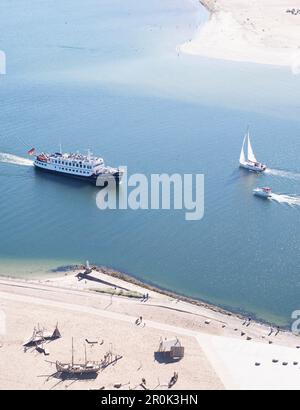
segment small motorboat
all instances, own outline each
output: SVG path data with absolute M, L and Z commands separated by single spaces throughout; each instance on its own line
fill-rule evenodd
M 265 187 L 261 188 L 257 188 L 253 190 L 253 194 L 256 196 L 263 198 L 268 199 L 272 197 L 272 189 L 269 187 Z
M 244 139 L 242 148 L 240 156 L 240 167 L 246 169 L 251 172 L 260 173 L 264 172 L 267 168 L 267 166 L 258 161 L 257 160 L 254 154 L 251 143 L 250 138 L 250 133 L 249 130 Z M 245 146 L 247 146 L 247 151 L 245 154 Z

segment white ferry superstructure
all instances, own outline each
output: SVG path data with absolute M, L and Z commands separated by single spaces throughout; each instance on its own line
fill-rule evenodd
M 124 172 L 118 168 L 109 167 L 105 165 L 103 158 L 93 156 L 89 151 L 87 155 L 83 155 L 79 153 L 62 153 L 46 154 L 48 153 L 35 154 L 35 150 L 33 149 L 27 153 L 31 155 L 35 155 L 34 166 L 38 169 L 47 172 L 88 181 L 100 186 L 104 180 L 104 182 L 113 178 L 118 185 L 120 183 Z

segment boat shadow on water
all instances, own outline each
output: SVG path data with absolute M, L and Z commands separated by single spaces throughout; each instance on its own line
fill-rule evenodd
M 264 176 L 260 173 L 252 172 L 243 168 L 236 168 L 229 177 L 225 185 L 227 186 L 232 185 L 243 178 L 247 178 L 249 180 L 254 180 L 258 177 Z
M 235 169 L 232 173 L 227 180 L 225 185 L 228 186 L 233 184 L 241 178 L 241 172 L 240 174 L 239 169 Z

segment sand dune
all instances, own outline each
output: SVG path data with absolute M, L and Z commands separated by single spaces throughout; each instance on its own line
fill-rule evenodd
M 287 12 L 293 9 L 300 9 L 299 1 L 293 0 L 201 0 L 200 2 L 211 12 L 209 21 L 201 27 L 192 40 L 181 47 L 182 51 L 191 54 L 227 60 L 286 66 L 290 66 L 294 74 L 300 74 L 300 14 Z

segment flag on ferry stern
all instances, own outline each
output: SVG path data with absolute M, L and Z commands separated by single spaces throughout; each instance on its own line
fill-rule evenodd
M 28 155 L 32 156 L 32 154 L 33 156 L 35 152 L 35 148 L 32 148 L 32 149 L 28 151 Z

